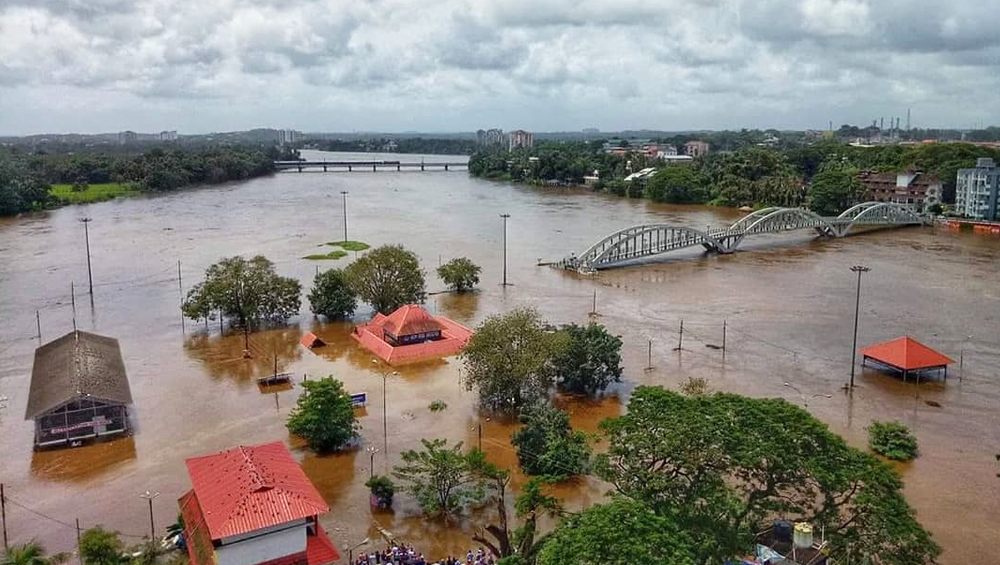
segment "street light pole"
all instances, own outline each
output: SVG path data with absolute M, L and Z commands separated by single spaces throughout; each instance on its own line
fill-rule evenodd
M 856 364 L 857 341 L 857 337 L 859 321 L 860 297 L 861 279 L 862 273 L 869 272 L 870 268 L 866 266 L 856 265 L 850 268 L 851 272 L 856 272 L 858 276 L 857 281 L 856 304 L 853 338 L 851 372 L 849 389 L 853 389 L 855 385 L 854 383 Z
M 89 288 L 90 297 L 93 297 L 93 288 L 92 269 L 91 256 L 89 244 L 89 223 L 93 220 L 89 217 L 85 217 L 78 220 L 83 223 L 85 228 L 85 238 L 87 258 Z
M 370 479 L 373 478 L 373 471 L 374 459 L 375 455 L 379 452 L 378 448 L 374 446 L 368 446 L 366 449 L 370 456 Z
M 499 215 L 503 220 L 503 275 L 502 286 L 508 286 L 507 279 L 507 221 L 510 216 L 507 212 Z
M 385 472 L 388 476 L 388 454 L 387 431 L 387 395 L 386 397 L 387 379 L 390 376 L 394 376 L 398 375 L 398 372 L 379 371 L 383 380 L 383 425 L 384 447 Z M 376 359 L 372 359 L 373 364 L 378 365 L 379 361 Z
M 346 197 L 349 191 L 341 191 L 343 199 L 343 212 L 344 234 L 344 242 L 346 243 L 348 240 L 347 215 Z
M 354 546 L 349 548 L 349 559 L 348 564 L 353 565 L 353 552 L 354 550 L 367 544 L 371 539 L 367 537 L 362 541 Z
M 145 492 L 139 495 L 139 497 L 147 500 L 149 506 L 150 532 L 150 540 L 155 542 L 155 528 L 153 510 L 153 500 L 161 494 L 158 492 L 153 492 L 146 490 Z

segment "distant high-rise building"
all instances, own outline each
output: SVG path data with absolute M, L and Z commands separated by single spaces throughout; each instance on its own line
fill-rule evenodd
M 529 148 L 533 147 L 534 138 L 533 133 L 523 130 L 517 130 L 510 132 L 508 149 L 512 150 L 516 148 Z
M 1000 220 L 1000 169 L 992 158 L 979 158 L 975 167 L 958 170 L 956 181 L 955 212 L 960 215 L 973 219 L 995 221 Z
M 118 134 L 118 140 L 119 144 L 124 145 L 134 143 L 137 141 L 138 137 L 137 133 L 133 131 L 123 131 Z
M 705 155 L 709 152 L 709 144 L 703 141 L 697 140 L 693 140 L 684 144 L 684 154 L 696 158 Z
M 482 145 L 486 145 L 486 131 L 482 129 L 477 129 L 476 134 L 477 144 Z
M 159 141 L 177 141 L 177 133 L 174 129 L 173 131 L 164 131 L 160 132 L 159 137 Z
M 282 129 L 277 131 L 277 140 L 280 145 L 283 145 L 295 143 L 301 137 L 301 133 L 291 129 Z
M 505 136 L 503 130 L 497 128 L 493 128 L 486 131 L 485 136 L 485 145 L 503 145 L 505 140 Z

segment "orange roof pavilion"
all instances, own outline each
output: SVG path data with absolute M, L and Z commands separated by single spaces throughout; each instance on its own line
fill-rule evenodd
M 947 366 L 955 361 L 908 336 L 904 336 L 896 339 L 864 348 L 860 352 L 863 357 L 862 365 L 865 366 L 869 360 L 873 360 L 879 364 L 889 367 L 901 372 L 905 380 L 910 371 L 918 372 L 918 381 L 920 371 L 931 370 L 943 370 L 945 378 L 947 377 Z
M 431 315 L 420 306 L 411 304 L 402 306 L 387 317 L 378 312 L 370 322 L 357 326 L 352 334 L 353 338 L 384 361 L 392 365 L 418 361 L 455 354 L 465 347 L 473 333 L 470 329 L 445 317 Z

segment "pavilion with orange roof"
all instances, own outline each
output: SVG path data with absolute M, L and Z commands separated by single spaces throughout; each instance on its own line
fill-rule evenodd
M 861 350 L 863 368 L 871 361 L 876 365 L 893 369 L 901 373 L 905 382 L 910 373 L 916 373 L 918 383 L 922 373 L 926 371 L 943 371 L 943 377 L 947 380 L 947 366 L 955 361 L 908 336 L 903 336 L 890 341 L 870 346 Z
M 379 313 L 369 322 L 356 327 L 351 336 L 358 342 L 388 364 L 395 365 L 452 355 L 456 354 L 464 348 L 473 334 L 472 330 L 443 316 L 432 316 L 418 304 L 403 305 L 388 316 Z

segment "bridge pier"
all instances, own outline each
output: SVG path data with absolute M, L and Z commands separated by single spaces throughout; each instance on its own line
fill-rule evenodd
M 325 165 L 323 165 L 323 171 L 326 172 L 327 172 L 327 166 Z
M 350 173 L 352 170 L 352 165 L 348 165 L 348 169 Z
M 449 168 L 448 164 L 445 164 L 444 167 L 445 171 L 448 171 L 449 169 Z
M 373 172 L 377 172 L 377 167 L 376 163 L 373 162 L 372 165 L 372 170 Z
M 401 171 L 401 165 L 399 164 L 396 165 L 397 172 Z
M 421 161 L 420 170 L 422 171 L 426 170 L 425 169 L 424 163 L 422 162 Z
M 298 172 L 302 173 L 301 172 L 303 171 L 303 167 L 301 166 L 298 167 Z

